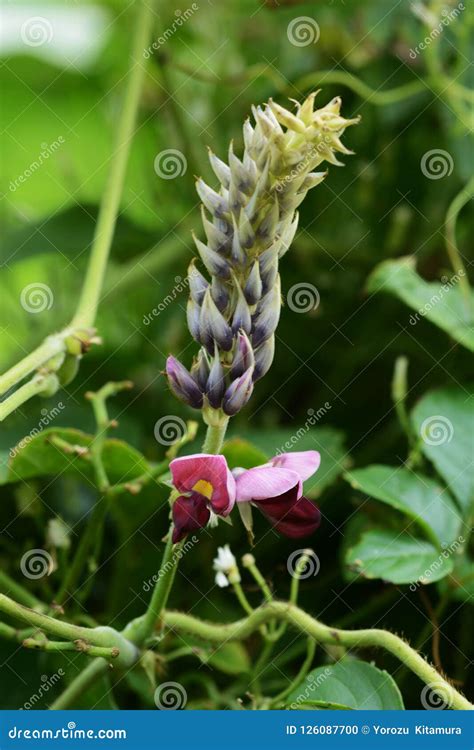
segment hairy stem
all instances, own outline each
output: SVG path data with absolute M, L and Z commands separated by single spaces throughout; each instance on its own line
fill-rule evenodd
M 445 222 L 446 244 L 446 248 L 454 273 L 459 276 L 459 283 L 464 299 L 466 310 L 470 320 L 472 313 L 472 299 L 469 281 L 465 266 L 456 242 L 456 226 L 458 215 L 462 209 L 474 195 L 474 175 L 459 193 L 455 197 L 448 208 Z
M 312 638 L 317 642 L 354 648 L 361 647 L 383 647 L 405 665 L 435 692 L 440 691 L 444 699 L 451 708 L 461 710 L 473 710 L 474 706 L 460 693 L 432 666 L 404 640 L 391 632 L 379 629 L 356 630 L 352 631 L 332 628 L 318 621 L 302 610 L 292 604 L 274 601 L 265 604 L 246 618 L 230 624 L 217 624 L 204 622 L 189 615 L 178 612 L 165 611 L 162 616 L 165 626 L 203 639 L 208 642 L 219 644 L 229 641 L 245 639 L 262 625 L 273 619 L 281 620 Z

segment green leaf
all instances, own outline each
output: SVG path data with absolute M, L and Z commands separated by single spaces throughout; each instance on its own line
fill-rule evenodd
M 202 658 L 203 661 L 222 672 L 229 675 L 236 675 L 246 673 L 250 671 L 251 665 L 247 651 L 241 643 L 237 642 L 224 643 L 224 644 L 206 656 Z
M 222 452 L 226 459 L 230 468 L 241 467 L 247 469 L 257 466 L 266 462 L 268 457 L 263 451 L 253 445 L 247 440 L 239 438 L 233 438 L 224 444 Z
M 405 584 L 417 582 L 424 584 L 435 582 L 450 573 L 453 569 L 453 561 L 449 556 L 439 552 L 430 542 L 413 537 L 405 531 L 399 532 L 392 530 L 373 529 L 365 533 L 353 547 L 348 550 L 346 557 L 346 563 L 356 572 L 368 579 L 374 579 L 379 578 L 397 584 Z
M 344 659 L 331 666 L 320 667 L 309 673 L 304 681 L 287 698 L 287 707 L 296 709 L 301 708 L 322 708 L 326 707 L 359 710 L 395 710 L 404 709 L 403 700 L 397 685 L 391 676 L 385 671 L 365 662 L 351 659 Z
M 416 405 L 411 414 L 411 419 L 414 429 L 421 438 L 420 446 L 424 454 L 432 463 L 451 489 L 463 510 L 467 513 L 474 503 L 474 473 L 473 468 L 474 446 L 473 432 L 474 418 L 474 385 L 464 388 L 456 386 L 437 389 L 426 394 Z
M 334 482 L 347 466 L 349 462 L 349 458 L 344 446 L 344 436 L 342 432 L 330 427 L 313 427 L 305 425 L 296 430 L 279 428 L 270 430 L 254 431 L 246 431 L 246 440 L 252 444 L 254 450 L 258 449 L 264 456 L 263 461 L 258 459 L 259 464 L 280 452 L 287 452 L 311 450 L 318 450 L 321 455 L 321 464 L 315 475 L 305 482 L 304 490 L 306 495 L 313 498 L 319 497 L 323 490 Z
M 57 476 L 63 473 L 72 473 L 93 483 L 94 474 L 91 463 L 85 456 L 65 452 L 51 441 L 56 437 L 74 447 L 89 448 L 94 437 L 79 430 L 68 428 L 61 429 L 51 428 L 45 430 L 18 448 L 8 464 L 8 473 L 4 483 L 11 483 L 27 479 L 51 475 Z M 120 483 L 133 480 L 148 470 L 149 465 L 143 455 L 126 443 L 117 439 L 107 439 L 104 444 L 103 457 L 104 467 L 111 483 Z
M 474 352 L 474 330 L 472 323 L 466 311 L 465 301 L 459 285 L 449 280 L 445 283 L 437 282 L 428 283 L 419 276 L 415 269 L 415 261 L 413 257 L 409 256 L 400 259 L 384 261 L 375 268 L 368 280 L 368 292 L 384 291 L 392 294 L 416 311 L 406 322 L 414 326 L 424 317 L 446 332 L 454 339 L 470 350 Z M 474 294 L 471 305 L 474 310 Z
M 473 604 L 474 600 L 474 561 L 470 559 L 465 555 L 456 555 L 454 558 L 454 569 L 448 583 L 451 597 L 455 600 Z
M 404 468 L 396 468 L 389 466 L 374 465 L 346 473 L 345 477 L 354 488 L 393 507 L 413 519 L 435 545 L 447 545 L 459 535 L 462 520 L 454 503 L 445 488 L 428 478 Z

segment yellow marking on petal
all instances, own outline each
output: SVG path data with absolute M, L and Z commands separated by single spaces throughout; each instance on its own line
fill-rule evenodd
M 211 500 L 213 492 L 213 485 L 205 480 L 200 480 L 193 486 L 193 490 L 197 492 L 205 497 L 209 500 Z

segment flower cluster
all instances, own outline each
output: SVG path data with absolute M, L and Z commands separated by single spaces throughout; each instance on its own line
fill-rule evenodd
M 341 99 L 336 98 L 320 109 L 314 110 L 315 94 L 311 94 L 294 114 L 270 100 L 266 106 L 253 109 L 255 125 L 246 120 L 243 130 L 245 148 L 242 160 L 235 155 L 231 143 L 227 164 L 210 151 L 210 163 L 221 186 L 217 192 L 201 179 L 197 181 L 197 191 L 202 201 L 202 218 L 206 241 L 193 237 L 208 278 L 192 262 L 188 274 L 190 294 L 187 311 L 188 329 L 201 348 L 189 372 L 175 357 L 168 357 L 166 370 L 170 386 L 176 395 L 191 407 L 233 416 L 246 404 L 252 392 L 254 383 L 268 371 L 274 357 L 274 334 L 278 323 L 281 305 L 279 260 L 289 248 L 297 229 L 298 217 L 297 209 L 309 189 L 322 182 L 327 173 L 315 171 L 323 161 L 339 165 L 335 152 L 351 153 L 340 140 L 346 127 L 359 119 L 345 119 L 340 114 Z
M 178 542 L 191 532 L 207 525 L 216 516 L 226 517 L 230 514 L 235 504 L 239 504 L 242 517 L 248 519 L 251 507 L 256 506 L 270 522 L 277 531 L 291 538 L 300 538 L 311 534 L 319 527 L 320 513 L 316 505 L 303 496 L 303 482 L 316 472 L 320 463 L 320 454 L 314 450 L 277 455 L 266 464 L 246 470 L 238 468 L 230 471 L 223 455 L 198 454 L 177 458 L 169 464 L 176 496 L 172 505 L 173 526 L 173 543 Z

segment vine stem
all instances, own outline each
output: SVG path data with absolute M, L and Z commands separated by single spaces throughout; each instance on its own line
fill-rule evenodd
M 150 37 L 154 16 L 154 2 L 140 2 L 131 55 L 131 60 L 123 105 L 119 116 L 115 142 L 111 157 L 110 168 L 102 199 L 84 283 L 73 320 L 64 330 L 45 339 L 43 343 L 0 377 L 0 396 L 23 379 L 49 361 L 56 355 L 66 351 L 66 339 L 77 333 L 87 331 L 94 325 L 103 285 L 105 272 L 116 223 L 140 98 L 145 78 L 146 63 L 142 55 Z M 19 389 L 19 397 L 14 394 L 5 400 L 0 411 L 0 421 L 39 391 L 36 381 L 35 386 L 28 388 L 29 384 Z
M 469 281 L 465 266 L 456 242 L 456 226 L 458 215 L 462 209 L 474 195 L 474 175 L 459 193 L 454 198 L 448 208 L 445 222 L 446 248 L 454 273 L 459 275 L 459 283 L 464 299 L 466 310 L 469 315 L 472 313 L 472 299 Z
M 393 633 L 380 629 L 344 630 L 329 627 L 294 605 L 286 602 L 273 601 L 263 605 L 246 618 L 230 624 L 212 623 L 205 622 L 187 614 L 171 611 L 163 612 L 162 619 L 165 626 L 176 632 L 183 632 L 215 644 L 245 639 L 262 625 L 274 619 L 281 620 L 320 643 L 343 646 L 348 648 L 367 647 L 382 647 L 393 655 L 431 688 L 434 693 L 439 693 L 450 708 L 458 710 L 474 710 L 474 706 L 458 691 L 432 666 L 404 640 Z
M 50 706 L 50 710 L 59 710 L 67 708 L 81 698 L 87 689 L 96 682 L 99 678 L 107 673 L 110 668 L 109 663 L 103 658 L 95 658 L 70 684 L 56 700 Z

